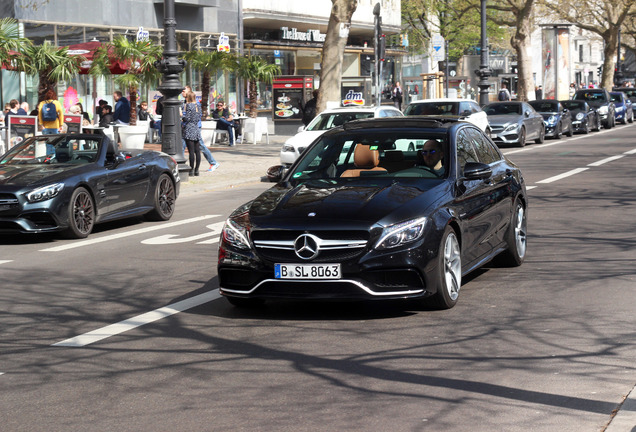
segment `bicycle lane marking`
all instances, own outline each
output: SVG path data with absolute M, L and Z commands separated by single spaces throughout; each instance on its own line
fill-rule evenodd
M 206 228 L 210 230 L 209 232 L 187 237 L 181 237 L 177 234 L 167 234 L 144 240 L 141 241 L 142 244 L 161 245 L 194 242 L 198 240 L 207 239 L 203 241 L 198 241 L 197 244 L 213 244 L 219 241 L 219 236 L 226 221 L 223 221 L 207 225 Z M 216 236 L 216 237 L 209 239 L 206 238 Z
M 57 252 L 87 246 L 131 236 L 155 231 L 205 220 L 221 216 L 222 215 L 206 215 L 174 222 L 165 223 L 160 225 L 147 227 L 125 232 L 81 241 L 76 241 L 66 244 L 40 250 L 42 252 Z
M 125 332 L 187 310 L 217 299 L 221 297 L 217 289 L 177 302 L 136 316 L 68 339 L 53 344 L 50 346 L 73 347 L 82 347 Z

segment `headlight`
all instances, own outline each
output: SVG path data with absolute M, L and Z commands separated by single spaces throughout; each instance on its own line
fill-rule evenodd
M 606 106 L 602 106 L 598 108 L 598 112 L 603 115 L 607 115 L 608 113 L 608 107 Z
M 284 153 L 285 152 L 295 152 L 295 148 L 291 145 L 287 144 L 285 144 L 282 149 Z
M 26 197 L 29 202 L 37 202 L 47 200 L 52 198 L 59 194 L 59 193 L 63 188 L 65 184 L 59 183 L 50 185 L 38 188 L 26 194 Z
M 249 236 L 249 231 L 247 227 L 239 225 L 239 224 L 231 219 L 228 219 L 225 223 L 222 232 L 222 239 L 232 246 L 241 249 L 250 249 Z
M 585 115 L 583 113 L 579 113 L 576 115 L 576 119 L 580 121 L 584 119 Z
M 547 119 L 547 123 L 550 125 L 552 125 L 556 123 L 557 121 L 557 117 L 553 116 L 551 116 Z
M 625 108 L 624 106 L 617 106 L 615 109 L 616 112 L 623 112 Z
M 388 249 L 404 245 L 415 241 L 422 237 L 426 223 L 427 218 L 421 218 L 397 224 L 384 228 L 383 232 L 375 247 L 376 250 L 381 250 Z
M 512 124 L 510 125 L 504 129 L 504 132 L 509 132 L 516 131 L 518 128 L 518 124 Z

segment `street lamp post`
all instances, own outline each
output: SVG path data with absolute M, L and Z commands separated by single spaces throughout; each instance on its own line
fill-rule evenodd
M 489 101 L 489 89 L 490 85 L 487 79 L 492 75 L 492 71 L 489 67 L 488 46 L 486 24 L 486 0 L 481 0 L 481 45 L 480 68 L 474 72 L 480 79 L 477 86 L 480 88 L 480 93 L 479 104 L 482 106 L 486 105 Z
M 618 32 L 618 43 L 617 58 L 617 62 L 616 71 L 614 75 L 614 84 L 618 87 L 622 87 L 624 75 L 622 71 L 621 58 L 621 30 L 619 27 Z
M 177 98 L 184 88 L 178 75 L 185 69 L 186 61 L 178 58 L 176 38 L 176 25 L 174 0 L 164 0 L 164 49 L 163 58 L 155 64 L 164 77 L 158 89 L 164 97 L 163 102 L 163 112 L 161 125 L 162 129 L 162 151 L 173 156 L 179 165 L 180 176 L 187 180 L 187 174 L 190 168 L 184 163 L 186 161 L 182 144 L 181 123 L 179 111 L 181 103 Z

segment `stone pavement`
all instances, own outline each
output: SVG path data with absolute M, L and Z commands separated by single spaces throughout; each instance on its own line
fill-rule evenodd
M 289 136 L 275 135 L 270 135 L 268 145 L 265 136 L 258 144 L 244 143 L 238 143 L 233 147 L 217 144 L 209 148 L 212 154 L 219 164 L 219 168 L 212 172 L 208 172 L 209 165 L 206 159 L 202 156 L 199 177 L 190 176 L 187 181 L 183 181 L 180 190 L 180 195 L 187 195 L 221 189 L 230 189 L 242 184 L 266 181 L 266 170 L 271 166 L 280 164 L 280 149 Z M 144 149 L 161 150 L 161 144 L 154 144 L 146 143 Z

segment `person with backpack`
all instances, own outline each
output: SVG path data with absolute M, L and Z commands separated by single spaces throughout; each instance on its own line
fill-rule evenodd
M 511 100 L 511 96 L 509 91 L 506 86 L 506 84 L 502 84 L 502 87 L 498 94 L 498 100 L 501 101 L 509 101 Z
M 64 124 L 64 113 L 61 103 L 57 100 L 56 93 L 50 89 L 45 93 L 45 99 L 38 104 L 38 118 L 43 128 L 42 133 L 45 134 L 58 134 Z

